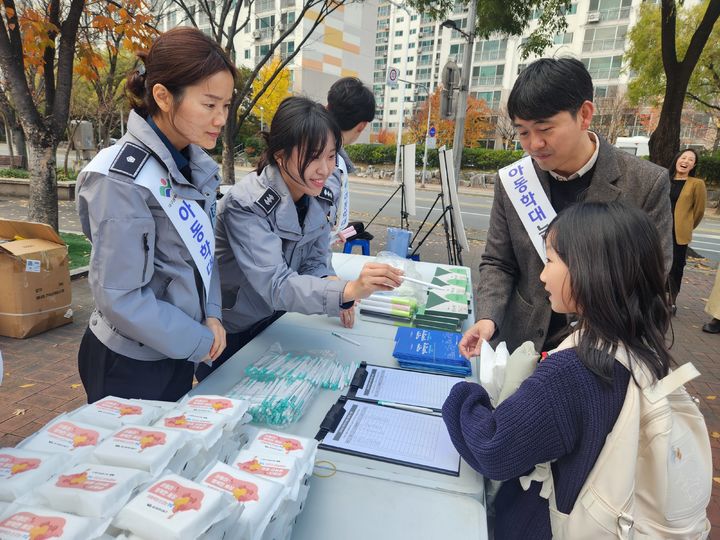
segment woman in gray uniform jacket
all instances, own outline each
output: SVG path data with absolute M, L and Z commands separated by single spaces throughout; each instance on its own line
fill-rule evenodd
M 282 102 L 273 118 L 269 134 L 265 134 L 267 149 L 256 170 L 234 185 L 219 203 L 216 234 L 223 303 L 223 320 L 227 333 L 227 350 L 210 366 L 199 366 L 196 376 L 201 380 L 286 311 L 339 316 L 343 325 L 352 327 L 354 320 L 353 302 L 381 290 L 391 290 L 402 282 L 402 272 L 386 264 L 366 264 L 356 281 L 339 280 L 329 262 L 329 214 L 334 200 L 325 182 L 335 168 L 335 155 L 341 144 L 340 130 L 333 118 L 320 104 L 302 97 L 290 97 Z
M 196 365 L 217 358 L 225 347 L 225 333 L 221 323 L 219 276 L 215 263 L 213 234 L 218 166 L 201 148 L 212 149 L 225 123 L 234 86 L 235 68 L 220 47 L 200 31 L 190 28 L 176 28 L 158 37 L 148 52 L 139 54 L 145 66 L 128 76 L 127 91 L 133 103 L 125 135 L 116 145 L 100 152 L 78 177 L 78 208 L 84 232 L 93 244 L 88 278 L 96 305 L 80 347 L 78 365 L 89 403 L 108 395 L 174 401 L 191 389 Z

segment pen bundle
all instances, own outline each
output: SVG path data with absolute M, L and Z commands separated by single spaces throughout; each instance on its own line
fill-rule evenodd
M 297 421 L 302 415 L 307 404 L 312 401 L 318 389 L 342 390 L 349 384 L 357 366 L 355 362 L 339 362 L 332 351 L 281 351 L 277 346 L 273 346 L 255 362 L 245 369 L 246 376 L 227 394 L 231 397 L 247 400 L 250 404 L 248 412 L 253 418 L 253 422 L 274 425 L 282 425 Z
M 413 297 L 397 295 L 398 294 L 375 293 L 360 302 L 360 314 L 364 318 L 378 322 L 385 322 L 402 326 L 410 326 L 417 309 L 417 300 Z

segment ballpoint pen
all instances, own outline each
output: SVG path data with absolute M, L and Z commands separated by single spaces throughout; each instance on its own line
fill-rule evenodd
M 331 334 L 336 337 L 340 339 L 355 345 L 358 346 L 362 345 L 360 343 L 344 335 L 334 331 L 332 331 Z
M 423 281 L 413 278 L 405 276 L 403 276 L 403 280 L 420 285 L 426 288 L 432 288 L 443 289 L 444 287 L 440 285 L 435 284 Z
M 408 411 L 422 413 L 435 416 L 441 416 L 441 413 L 430 408 L 423 407 L 403 404 L 391 402 L 382 401 L 378 401 L 379 405 Z

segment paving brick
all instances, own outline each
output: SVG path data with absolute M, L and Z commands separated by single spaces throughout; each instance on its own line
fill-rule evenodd
M 18 402 L 18 407 L 23 407 L 44 409 L 47 411 L 53 410 L 67 403 L 66 399 L 51 396 L 46 394 L 44 391 L 30 396 Z
M 0 448 L 5 447 L 15 447 L 18 443 L 22 441 L 23 438 L 9 433 L 0 433 Z

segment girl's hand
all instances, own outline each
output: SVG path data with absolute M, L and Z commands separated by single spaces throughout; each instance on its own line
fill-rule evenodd
M 403 271 L 387 264 L 367 263 L 364 266 L 357 280 L 348 282 L 343 293 L 343 302 L 365 298 L 378 291 L 390 291 L 401 285 L 404 273 Z
M 205 320 L 205 325 L 210 329 L 214 336 L 214 340 L 208 356 L 204 361 L 213 361 L 219 357 L 226 347 L 226 332 L 220 320 L 214 317 L 210 317 Z
M 340 320 L 342 324 L 345 328 L 351 328 L 354 326 L 355 316 L 355 311 L 354 306 L 345 310 L 341 310 L 340 315 Z

